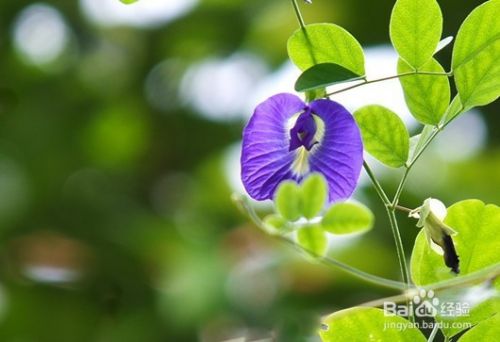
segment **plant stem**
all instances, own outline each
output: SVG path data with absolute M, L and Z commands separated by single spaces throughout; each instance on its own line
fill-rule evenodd
M 408 289 L 411 285 L 408 268 L 406 264 L 406 259 L 404 249 L 395 214 L 395 210 L 380 184 L 377 180 L 371 169 L 365 160 L 363 163 L 364 168 L 368 175 L 371 180 L 374 187 L 385 207 L 389 220 L 391 229 L 396 247 L 396 250 L 400 269 L 403 281 L 405 284 L 405 288 Z M 414 321 L 413 313 L 410 313 L 410 321 Z
M 247 198 L 241 195 L 233 194 L 232 199 L 241 211 L 251 219 L 255 225 L 267 232 L 277 239 L 293 246 L 294 248 L 306 253 L 326 265 L 337 267 L 350 274 L 358 278 L 377 285 L 399 290 L 407 290 L 407 285 L 401 282 L 396 281 L 380 277 L 360 270 L 330 257 L 321 256 L 303 248 L 284 236 L 274 234 L 267 229 L 261 219 L 257 214 L 252 206 L 248 202 Z
M 303 31 L 305 28 L 305 23 L 302 16 L 301 12 L 296 0 L 292 0 L 292 4 L 294 8 L 295 13 L 300 26 Z
M 412 209 L 399 205 L 395 205 L 397 206 L 393 207 L 397 210 L 399 210 L 403 212 L 410 213 L 412 212 Z
M 392 203 L 392 208 L 397 208 L 399 200 L 404 187 L 411 169 L 420 157 L 430 144 L 436 137 L 439 133 L 441 131 L 457 117 L 464 109 L 463 104 L 460 109 L 452 118 L 441 125 L 434 127 L 433 131 L 427 140 L 417 153 L 408 164 L 401 180 L 399 184 Z M 444 116 L 446 119 L 446 112 Z
M 426 72 L 413 71 L 396 75 L 381 78 L 372 80 L 366 80 L 360 83 L 329 93 L 326 94 L 325 97 L 344 92 L 345 91 L 349 90 L 365 85 L 384 81 L 414 75 L 419 75 L 440 76 L 444 76 L 451 77 L 452 73 L 430 72 Z
M 434 320 L 434 325 L 431 333 L 427 341 L 429 342 L 433 342 L 435 337 L 436 337 L 437 333 L 439 330 L 439 324 L 435 321 Z
M 324 256 L 318 255 L 313 252 L 309 250 L 305 249 L 291 240 L 283 236 L 273 235 L 278 239 L 291 245 L 296 249 L 306 253 L 310 256 L 322 263 L 329 266 L 334 266 L 339 268 L 345 272 L 349 274 L 358 278 L 376 285 L 398 290 L 406 290 L 408 286 L 404 283 L 384 278 L 365 272 L 353 267 L 333 258 Z
M 422 147 L 408 164 L 406 167 L 405 171 L 398 186 L 392 202 L 392 207 L 395 208 L 398 204 L 401 195 L 407 180 L 410 172 L 412 168 L 415 163 L 430 144 L 441 130 L 441 129 L 436 127 L 428 139 Z
M 396 247 L 397 254 L 401 272 L 402 276 L 403 282 L 407 284 L 407 288 L 411 285 L 408 268 L 406 264 L 406 261 L 404 249 L 396 218 L 394 209 L 390 208 L 391 207 L 386 207 L 387 215 L 388 215 L 391 228 Z
M 385 206 L 391 205 L 391 203 L 388 197 L 385 193 L 379 182 L 377 180 L 371 169 L 365 160 L 364 162 L 363 160 L 363 166 L 373 185 L 382 202 L 383 202 Z
M 410 285 L 410 281 L 408 269 L 406 265 L 406 262 L 404 250 L 395 215 L 394 209 L 391 203 L 380 184 L 377 180 L 368 164 L 364 160 L 363 165 L 365 170 L 371 180 L 373 185 L 384 205 L 386 209 L 394 239 L 396 246 L 397 254 L 402 276 L 403 281 L 408 285 Z
M 410 300 L 418 293 L 414 292 L 423 288 L 427 291 L 432 290 L 435 292 L 445 291 L 453 288 L 470 286 L 472 284 L 485 283 L 492 284 L 500 275 L 500 263 L 498 263 L 479 271 L 467 275 L 422 287 L 422 288 L 413 287 L 402 294 L 385 298 L 381 298 L 360 304 L 357 306 L 363 306 L 378 307 L 383 306 L 384 303 L 389 302 L 399 303 Z

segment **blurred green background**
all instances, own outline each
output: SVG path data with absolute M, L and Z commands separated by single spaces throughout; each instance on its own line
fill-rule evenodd
M 286 39 L 298 26 L 289 0 L 142 0 L 128 7 L 117 0 L 44 1 L 2 0 L 0 10 L 0 341 L 12 342 L 135 341 L 248 341 L 263 340 L 302 341 L 312 336 L 320 315 L 394 293 L 363 283 L 339 271 L 320 266 L 261 233 L 242 216 L 230 201 L 231 192 L 243 192 L 238 177 L 239 142 L 243 125 L 257 103 L 279 91 L 290 91 L 297 71 L 286 63 Z M 500 145 L 498 105 L 494 104 L 463 116 L 436 142 L 414 170 L 401 204 L 414 208 L 429 196 L 438 197 L 448 205 L 463 199 L 478 198 L 490 203 L 500 203 Z M 387 26 L 393 1 L 315 0 L 313 5 L 301 4 L 307 22 L 334 22 L 347 28 L 376 59 L 391 54 Z M 355 197 L 370 206 L 378 216 L 375 229 L 365 236 L 332 239 L 331 254 L 369 272 L 392 278 L 399 278 L 394 246 L 383 208 L 363 177 Z M 454 35 L 465 16 L 482 1 L 441 0 L 445 21 L 444 36 Z M 418 229 L 401 214 L 401 228 L 408 257 Z M 373 165 L 388 191 L 393 194 L 400 173 Z M 439 53 L 439 58 L 449 70 L 451 48 Z M 260 205 L 262 215 L 271 209 L 269 205 Z M 348 106 L 355 110 L 362 95 Z M 419 127 L 407 120 L 414 133 Z M 402 96 L 385 92 L 385 97 Z

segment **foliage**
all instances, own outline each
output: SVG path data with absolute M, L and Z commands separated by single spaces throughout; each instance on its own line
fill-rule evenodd
M 473 280 L 494 293 L 500 289 L 496 277 L 500 271 L 500 242 L 496 229 L 500 224 L 500 212 L 498 206 L 475 200 L 464 200 L 447 207 L 441 202 L 430 198 L 413 210 L 398 205 L 410 171 L 437 135 L 462 113 L 473 107 L 489 104 L 500 96 L 499 54 L 500 50 L 500 0 L 490 0 L 473 10 L 460 27 L 453 50 L 452 70 L 447 73 L 435 57 L 452 39 L 441 40 L 443 18 L 439 4 L 434 0 L 397 0 L 393 8 L 389 25 L 391 42 L 399 55 L 398 75 L 369 80 L 365 75 L 363 49 L 355 38 L 342 27 L 332 24 L 305 24 L 296 2 L 292 0 L 300 26 L 288 40 L 288 53 L 291 60 L 302 72 L 295 84 L 295 89 L 306 93 L 307 100 L 334 95 L 366 84 L 399 78 L 410 113 L 423 125 L 421 132 L 410 139 L 409 131 L 397 113 L 378 104 L 368 105 L 356 110 L 353 115 L 360 130 L 365 151 L 387 166 L 404 169 L 403 176 L 391 200 L 366 162 L 364 166 L 376 192 L 386 209 L 395 243 L 402 277 L 406 291 L 398 299 L 407 305 L 407 312 L 395 314 L 377 308 L 357 307 L 338 311 L 325 318 L 318 331 L 322 341 L 367 340 L 415 341 L 426 339 L 419 329 L 411 325 L 415 318 L 431 317 L 436 321 L 429 342 L 435 338 L 439 329 L 450 338 L 468 327 L 451 323 L 466 323 L 477 326 L 466 333 L 459 340 L 492 335 L 499 307 L 498 295 L 481 298 L 458 297 L 471 307 L 466 311 L 449 315 L 442 309 L 450 302 L 441 302 L 434 292 L 446 299 L 457 286 L 464 286 Z M 275 200 L 277 212 L 265 218 L 264 228 L 303 249 L 320 260 L 326 261 L 368 281 L 374 281 L 390 287 L 399 287 L 391 281 L 367 274 L 328 256 L 328 240 L 325 233 L 342 234 L 368 231 L 373 227 L 374 216 L 368 207 L 350 202 L 330 203 L 321 211 L 326 199 L 326 184 L 318 173 L 304 179 L 291 177 L 279 186 Z M 395 213 L 396 209 L 407 211 L 410 217 L 418 219 L 417 227 L 423 227 L 416 238 L 411 257 L 411 280 L 401 235 Z M 314 158 L 315 148 L 307 147 L 294 158 L 307 159 L 310 154 Z M 324 125 L 316 143 L 322 150 L 322 137 L 329 134 L 328 126 Z M 458 93 L 451 102 L 450 76 L 454 80 Z M 386 328 L 389 324 L 402 325 L 405 329 Z M 337 85 L 336 91 L 328 93 L 327 86 Z M 422 316 L 428 309 L 433 309 L 432 314 Z M 340 87 L 344 82 L 358 82 L 353 84 Z M 253 213 L 256 224 L 262 226 Z M 294 139 L 294 130 L 288 133 Z M 415 287 L 415 293 L 407 290 Z M 418 287 L 426 288 L 417 292 Z
M 414 218 L 407 218 L 401 207 L 418 208 L 426 197 L 440 197 L 451 213 L 468 198 L 479 198 L 484 203 L 500 204 L 500 144 L 498 107 L 496 22 L 498 2 L 477 0 L 459 2 L 438 1 L 444 15 L 442 32 L 457 37 L 422 46 L 429 60 L 416 70 L 405 53 L 413 47 L 399 48 L 403 69 L 375 70 L 402 86 L 410 112 L 423 126 L 411 121 L 385 98 L 372 101 L 401 116 L 411 137 L 406 164 L 394 170 L 365 157 L 378 188 L 363 173 L 353 197 L 328 204 L 321 175 L 303 177 L 299 183 L 298 220 L 285 219 L 270 201 L 259 203 L 245 201 L 247 211 L 256 210 L 252 225 L 234 206 L 230 194 L 242 191 L 237 181 L 238 148 L 244 123 L 251 113 L 251 107 L 272 92 L 292 91 L 294 83 L 288 76 L 303 73 L 298 91 L 305 105 L 329 97 L 353 113 L 363 106 L 346 99 L 372 82 L 383 88 L 392 82 L 372 78 L 374 58 L 390 49 L 389 17 L 395 1 L 297 1 L 311 35 L 312 51 L 296 20 L 289 0 L 142 0 L 138 1 L 98 0 L 35 2 L 7 0 L 0 2 L 0 76 L 0 341 L 72 342 L 273 340 L 290 342 L 315 341 L 324 333 L 355 335 L 420 339 L 431 330 L 383 331 L 383 321 L 406 324 L 412 320 L 403 314 L 381 318 L 383 301 L 392 300 L 404 306 L 423 286 L 443 302 L 481 293 L 480 301 L 473 306 L 473 328 L 437 331 L 436 342 L 445 331 L 453 340 L 496 340 L 498 303 L 491 282 L 498 275 L 497 252 L 483 252 L 472 272 L 466 273 L 463 245 L 493 245 L 498 239 L 482 234 L 489 242 L 465 242 L 460 233 L 454 237 L 463 272 L 453 277 L 440 256 L 427 248 L 430 279 L 426 285 L 404 284 L 390 222 L 397 220 L 403 254 L 407 259 L 419 239 Z M 334 312 L 349 329 L 323 331 L 321 315 Z M 296 36 L 292 60 L 303 65 L 291 72 L 286 43 L 290 36 Z M 344 164 L 332 169 L 342 179 Z M 359 317 L 367 328 L 349 322 Z M 459 159 L 451 152 L 465 146 Z M 378 138 L 391 142 L 391 131 Z M 344 147 L 331 154 L 341 159 Z M 400 191 L 400 180 L 411 169 Z M 416 40 L 400 38 L 398 44 Z M 400 154 L 402 146 L 391 147 Z M 447 98 L 447 79 L 451 96 Z

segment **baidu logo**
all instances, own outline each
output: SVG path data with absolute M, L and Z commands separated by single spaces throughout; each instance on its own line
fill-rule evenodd
M 408 303 L 400 304 L 393 302 L 384 302 L 383 308 L 386 316 L 408 316 L 412 313 L 414 313 L 416 317 L 433 317 L 437 316 L 446 317 L 450 317 L 469 316 L 470 304 L 466 302 L 445 301 L 445 302 L 440 301 L 432 290 L 419 289 Z
M 434 294 L 432 290 L 427 291 L 421 288 L 418 295 L 415 295 L 412 300 L 415 314 L 418 317 L 435 317 L 439 312 L 439 306 L 440 302 L 438 298 Z

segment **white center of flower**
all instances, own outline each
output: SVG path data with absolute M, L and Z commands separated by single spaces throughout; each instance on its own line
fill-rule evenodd
M 315 114 L 311 114 L 314 120 L 316 125 L 316 131 L 313 140 L 319 142 L 313 146 L 309 152 L 304 146 L 299 147 L 290 153 L 295 153 L 295 157 L 291 167 L 292 171 L 295 176 L 303 177 L 310 172 L 309 155 L 314 153 L 320 146 L 325 133 L 325 125 L 323 121 L 320 117 Z M 287 130 L 289 133 L 291 129 L 295 124 L 298 118 L 301 113 L 297 113 L 290 118 L 287 123 Z M 289 139 L 291 138 L 289 135 Z

